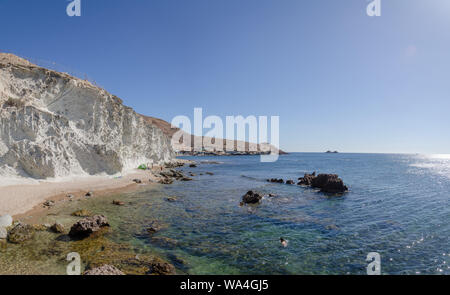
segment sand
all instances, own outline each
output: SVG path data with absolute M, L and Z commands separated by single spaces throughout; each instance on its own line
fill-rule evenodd
M 47 200 L 65 196 L 72 194 L 78 197 L 83 196 L 90 190 L 96 194 L 113 193 L 125 188 L 139 187 L 132 179 L 141 179 L 144 185 L 156 182 L 158 178 L 149 171 L 144 171 L 136 169 L 120 176 L 90 176 L 76 177 L 54 180 L 49 180 L 32 183 L 28 180 L 21 184 L 0 187 L 0 216 L 7 214 L 13 216 L 20 215 L 33 210 L 35 207 L 40 206 Z

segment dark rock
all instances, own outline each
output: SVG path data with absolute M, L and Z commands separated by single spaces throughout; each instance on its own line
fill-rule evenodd
M 169 185 L 173 183 L 173 180 L 171 178 L 165 177 L 158 181 L 158 183 L 162 184 Z
M 82 274 L 84 275 L 125 275 L 124 273 L 115 267 L 110 265 L 103 265 L 103 266 L 88 270 Z
M 95 215 L 97 216 L 88 217 L 81 220 L 74 224 L 71 228 L 70 233 L 69 231 L 69 236 L 74 237 L 79 237 L 81 238 L 86 237 L 95 232 L 100 230 L 101 228 L 109 226 L 109 224 L 106 217 L 102 215 Z
M 262 198 L 262 195 L 259 194 L 252 191 L 248 191 L 242 198 L 243 203 L 248 204 L 255 204 L 260 202 Z
M 93 197 L 93 192 L 87 192 L 85 195 L 85 197 Z
M 149 272 L 146 274 L 157 275 L 172 275 L 176 273 L 175 268 L 174 266 L 169 263 L 163 261 L 158 259 L 156 259 L 151 263 Z
M 47 207 L 53 207 L 55 204 L 55 202 L 50 200 L 48 201 L 46 201 L 43 205 Z
M 195 164 L 190 164 L 189 167 L 191 168 L 195 168 L 198 166 Z
M 311 186 L 315 188 L 320 188 L 321 192 L 330 193 L 342 193 L 348 191 L 348 187 L 344 185 L 343 180 L 338 177 L 338 175 L 334 174 L 320 174 L 312 180 Z
M 93 215 L 90 211 L 83 209 L 79 210 L 78 210 L 72 213 L 71 215 L 77 217 L 88 217 Z
M 208 172 L 204 173 L 211 176 L 215 174 L 211 172 Z
M 22 224 L 18 223 L 13 229 L 9 231 L 8 236 L 8 241 L 12 243 L 19 244 L 24 242 L 34 237 L 35 232 L 34 228 L 30 225 L 26 224 Z
M 266 180 L 269 182 L 276 183 L 284 183 L 284 180 L 283 179 L 279 179 L 274 178 Z
M 133 183 L 134 182 L 138 184 L 141 184 L 143 182 L 139 179 L 133 179 Z
M 168 197 L 166 200 L 169 202 L 176 202 L 177 200 L 177 198 L 175 197 Z
M 294 181 L 292 180 L 288 180 L 287 179 L 286 184 L 293 185 L 294 183 Z
M 168 227 L 167 226 L 167 225 L 158 221 L 152 221 L 147 229 L 147 231 L 149 234 L 153 234 L 162 230 Z
M 119 200 L 113 200 L 112 204 L 113 203 L 115 205 L 120 206 L 124 206 L 125 204 L 125 203 Z
M 183 181 L 192 181 L 193 179 L 188 177 L 184 177 L 179 180 Z
M 159 246 L 159 247 L 171 249 L 175 248 L 178 244 L 179 243 L 175 240 L 167 237 L 152 237 L 151 242 Z

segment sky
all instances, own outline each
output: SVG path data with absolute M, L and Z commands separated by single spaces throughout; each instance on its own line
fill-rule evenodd
M 381 16 L 370 17 L 365 13 L 369 0 L 145 0 L 81 0 L 81 17 L 69 17 L 66 13 L 67 0 L 0 0 L 0 51 L 9 52 L 41 62 L 55 63 L 59 67 L 90 78 L 140 113 L 171 121 L 175 116 L 184 115 L 193 118 L 194 107 L 202 107 L 204 116 L 280 116 L 280 145 L 285 151 L 314 152 L 337 150 L 343 152 L 414 153 L 450 153 L 450 0 L 381 0 Z

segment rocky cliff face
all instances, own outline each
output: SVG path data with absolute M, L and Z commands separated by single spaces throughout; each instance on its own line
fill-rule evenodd
M 39 67 L 13 55 L 0 53 L 0 176 L 21 176 L 39 179 L 75 175 L 113 174 L 137 167 L 141 164 L 159 164 L 172 161 L 174 156 L 168 137 L 157 127 L 144 119 L 130 108 L 123 105 L 120 99 L 86 81 L 68 75 Z

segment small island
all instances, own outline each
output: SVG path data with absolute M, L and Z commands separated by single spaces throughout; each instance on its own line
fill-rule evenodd
M 337 151 L 333 151 L 329 150 L 325 153 L 333 153 L 337 154 L 339 152 Z

